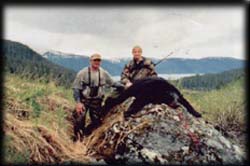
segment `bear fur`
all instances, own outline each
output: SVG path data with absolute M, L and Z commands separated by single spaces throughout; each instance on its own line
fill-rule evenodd
M 150 103 L 155 104 L 159 104 L 164 103 L 171 107 L 171 108 L 175 109 L 182 105 L 186 110 L 194 116 L 198 118 L 202 115 L 196 111 L 191 105 L 183 96 L 177 88 L 164 79 L 159 77 L 149 77 L 143 79 L 137 80 L 128 88 L 121 93 L 117 98 L 107 98 L 104 105 L 102 110 L 103 110 L 104 115 L 115 106 L 120 104 L 128 98 L 131 97 L 135 97 L 135 99 L 128 109 L 124 114 L 125 117 L 129 117 L 130 115 L 135 114 L 139 111 L 146 105 Z

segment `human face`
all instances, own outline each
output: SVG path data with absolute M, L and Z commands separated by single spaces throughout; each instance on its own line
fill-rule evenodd
M 97 69 L 100 67 L 101 63 L 101 59 L 93 59 L 92 61 L 91 59 L 91 64 L 92 68 Z
M 134 48 L 132 51 L 133 56 L 135 60 L 140 60 L 142 56 L 142 50 L 139 48 Z

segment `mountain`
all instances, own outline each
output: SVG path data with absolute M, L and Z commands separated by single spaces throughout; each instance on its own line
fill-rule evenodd
M 51 52 L 50 50 L 49 52 L 46 52 L 42 55 L 50 61 L 54 63 L 65 67 L 69 69 L 71 69 L 77 72 L 81 70 L 83 68 L 89 66 L 89 58 L 88 56 L 72 54 L 67 54 L 56 51 Z M 106 70 L 112 75 L 120 75 L 120 72 L 122 68 L 123 67 L 118 64 L 120 63 L 113 62 L 109 60 L 103 59 L 102 63 L 102 67 Z
M 43 57 L 39 54 L 27 46 L 21 43 L 8 40 L 3 40 L 3 57 L 5 64 L 4 70 L 7 72 L 20 75 L 27 78 L 41 81 L 48 82 L 52 81 L 56 83 L 56 85 L 63 85 L 69 87 L 70 87 L 73 81 L 76 74 L 76 72 L 72 70 L 59 65 L 55 64 Z
M 215 56 L 211 58 L 194 59 L 174 58 L 170 58 L 166 60 L 156 66 L 156 71 L 160 74 L 175 74 L 196 73 L 216 73 L 236 68 L 244 67 L 244 60 L 237 59 L 233 58 L 223 57 L 216 58 Z M 58 52 L 47 52 L 42 55 L 49 60 L 55 63 L 63 66 L 67 68 L 72 69 L 75 71 L 78 71 L 84 67 L 89 66 L 89 59 L 87 56 L 70 54 L 65 55 L 65 54 Z M 120 75 L 123 69 L 125 64 L 131 59 L 129 58 L 119 59 L 114 61 L 112 60 L 104 59 L 102 63 L 103 68 L 107 70 L 111 75 L 115 76 Z M 159 61 L 159 59 L 155 58 L 151 60 L 155 63 Z
M 172 73 L 217 73 L 232 69 L 239 68 L 243 68 L 245 63 L 244 60 L 226 57 L 206 57 L 208 58 L 194 59 L 174 58 L 170 58 L 163 62 L 159 64 L 156 68 L 159 73 L 167 73 L 165 74 Z
M 32 79 L 38 79 L 46 81 L 54 80 L 58 85 L 70 86 L 75 76 L 76 72 L 89 65 L 89 57 L 82 55 L 70 54 L 54 51 L 47 52 L 42 55 L 37 53 L 27 46 L 20 43 L 6 40 L 4 40 L 4 46 L 3 51 L 4 55 L 4 59 L 6 63 L 5 70 L 11 73 L 16 73 L 28 77 Z M 156 72 L 165 74 L 174 73 L 178 74 L 181 73 L 218 73 L 230 70 L 244 67 L 244 60 L 241 60 L 233 58 L 227 58 L 223 57 L 217 58 L 213 58 L 191 59 L 175 58 L 171 58 L 159 64 L 156 68 Z M 204 82 L 205 79 L 214 83 L 209 83 L 210 88 L 218 87 L 220 83 L 225 83 L 226 79 L 225 78 L 225 74 L 214 76 L 211 74 L 209 75 L 205 75 L 202 77 L 198 76 L 190 78 L 186 78 L 182 81 L 182 85 L 187 88 L 191 86 L 191 87 L 195 88 L 194 83 L 201 80 Z M 108 71 L 112 75 L 120 75 L 123 68 L 126 63 L 130 60 L 126 58 L 115 61 L 104 59 L 102 63 L 102 67 Z M 159 59 L 151 59 L 156 63 Z M 204 88 L 204 84 L 200 85 L 199 84 L 200 88 Z M 213 77 L 213 79 L 208 79 L 208 77 Z M 215 83 L 215 76 L 217 84 Z

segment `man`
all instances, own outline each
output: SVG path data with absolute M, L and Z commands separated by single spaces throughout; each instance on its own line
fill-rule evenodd
M 136 46 L 132 48 L 133 59 L 129 63 L 125 65 L 124 69 L 121 75 L 121 82 L 125 85 L 125 89 L 126 88 L 130 87 L 133 83 L 133 81 L 144 78 L 149 77 L 156 77 L 157 75 L 157 73 L 155 71 L 153 62 L 149 59 L 142 56 L 142 49 L 140 46 Z
M 76 102 L 76 109 L 74 113 L 73 112 L 75 141 L 79 138 L 79 133 L 82 140 L 83 135 L 87 135 L 91 133 L 94 129 L 100 125 L 100 114 L 102 101 L 104 97 L 104 85 L 113 85 L 114 83 L 109 73 L 100 67 L 101 63 L 101 55 L 96 53 L 96 54 L 91 55 L 90 60 L 90 66 L 82 69 L 83 70 L 79 71 L 74 81 L 73 86 L 74 98 Z M 85 120 L 87 111 L 89 111 L 90 119 L 91 117 L 91 122 L 89 126 L 85 127 Z
M 142 56 L 142 49 L 140 46 L 136 46 L 132 48 L 133 59 L 129 63 L 125 65 L 124 69 L 121 75 L 121 82 L 124 86 L 125 84 L 125 89 L 127 89 L 132 85 L 134 81 L 145 78 L 150 77 L 157 77 L 157 73 L 155 71 L 153 62 L 149 59 L 146 58 Z M 107 99 L 105 102 L 105 104 L 103 110 L 104 110 L 103 114 L 105 115 L 110 110 L 109 103 L 116 100 L 116 98 L 120 98 L 121 92 L 117 91 L 114 91 Z M 127 113 L 123 114 L 126 115 L 126 114 Z

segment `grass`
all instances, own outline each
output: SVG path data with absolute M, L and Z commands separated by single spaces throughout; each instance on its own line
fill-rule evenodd
M 23 152 L 22 153 L 18 153 L 11 143 L 13 140 L 14 139 L 10 136 L 6 136 L 6 138 L 5 136 L 3 142 L 5 142 L 4 147 L 3 147 L 5 151 L 5 160 L 9 162 L 11 161 L 12 162 L 18 164 L 26 163 L 28 162 L 30 153 L 29 153 L 28 149 L 23 149 Z
M 208 121 L 212 122 L 218 125 L 227 130 L 233 129 L 236 130 L 242 128 L 243 129 L 246 124 L 245 118 L 246 114 L 245 110 L 246 104 L 245 87 L 243 78 L 235 81 L 223 87 L 218 90 L 204 91 L 195 91 L 183 89 L 181 90 L 184 95 L 192 104 L 197 110 L 202 113 L 204 118 Z
M 53 83 L 47 83 L 47 84 L 34 80 L 30 80 L 11 74 L 5 74 L 4 87 L 4 143 L 4 161 L 7 163 L 14 163 L 47 162 L 56 162 L 60 160 L 64 161 L 85 162 L 89 160 L 87 156 L 84 156 L 84 145 L 74 145 L 70 137 L 72 133 L 71 129 L 72 125 L 67 119 L 66 117 L 71 115 L 72 110 L 75 105 L 72 90 L 57 86 Z M 23 110 L 28 111 L 30 114 L 28 119 L 19 119 L 14 112 L 23 111 Z

